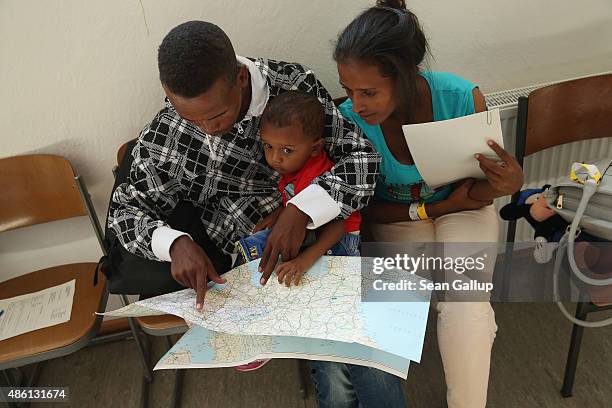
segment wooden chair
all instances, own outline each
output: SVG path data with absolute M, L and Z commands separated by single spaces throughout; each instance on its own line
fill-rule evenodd
M 54 266 L 13 278 L 0 284 L 0 298 L 4 299 L 38 291 L 74 280 L 76 281 L 71 317 L 68 322 L 29 332 L 0 342 L 0 369 L 4 374 L 5 381 L 15 386 L 21 381 L 13 379 L 8 370 L 70 354 L 86 346 L 98 331 L 102 318 L 94 313 L 105 311 L 107 296 L 106 284 L 103 278 L 94 287 L 93 280 L 97 262 L 88 262 Z M 38 154 L 3 158 L 0 162 L 0 232 L 83 216 L 88 216 L 101 247 L 104 251 L 101 229 L 84 182 L 74 171 L 69 161 L 60 156 Z M 24 386 L 31 386 L 34 381 L 35 373 L 30 378 Z
M 520 97 L 518 105 L 516 154 L 517 159 L 522 166 L 525 157 L 557 145 L 592 139 L 612 137 L 612 73 L 564 82 L 538 89 L 530 93 L 528 97 Z M 568 354 L 563 386 L 561 392 L 564 397 L 571 396 L 578 356 L 584 327 L 574 325 Z M 585 319 L 588 313 L 606 309 L 612 306 L 597 301 L 594 293 L 582 293 L 576 309 L 576 318 Z M 508 290 L 512 264 L 512 249 L 504 257 L 504 280 L 505 298 Z M 516 221 L 511 221 L 508 227 L 507 242 L 511 243 L 515 241 Z M 601 152 L 601 157 L 610 156 L 612 152 Z M 514 202 L 518 197 L 518 193 L 511 198 Z M 588 158 L 576 158 L 576 160 Z

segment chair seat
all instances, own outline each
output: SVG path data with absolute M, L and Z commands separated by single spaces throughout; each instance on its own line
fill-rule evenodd
M 17 277 L 4 282 L 0 283 L 0 298 L 4 299 L 39 291 L 44 289 L 62 284 L 75 279 L 75 291 L 70 321 L 64 323 L 40 329 L 7 339 L 0 342 L 0 365 L 18 366 L 68 354 L 85 345 L 88 338 L 94 336 L 101 318 L 95 314 L 99 309 L 106 295 L 105 282 L 102 277 L 97 285 L 93 286 L 93 276 L 97 263 L 77 263 L 48 268 Z M 53 355 L 44 358 L 42 354 L 52 351 Z M 82 339 L 84 344 L 77 343 Z M 23 360 L 21 364 L 18 360 Z
M 175 334 L 185 332 L 188 328 L 184 319 L 174 315 L 164 314 L 165 315 L 138 317 L 136 320 L 145 332 L 152 335 L 164 335 Z

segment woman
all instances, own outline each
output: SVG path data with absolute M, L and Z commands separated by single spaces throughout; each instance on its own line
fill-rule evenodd
M 511 194 L 519 190 L 523 183 L 523 172 L 515 159 L 491 140 L 488 145 L 503 161 L 497 162 L 480 155 L 474 155 L 487 179 L 465 180 L 457 185 L 432 190 L 424 182 L 415 165 L 401 129 L 402 124 L 422 123 L 459 117 L 486 110 L 484 97 L 476 86 L 458 76 L 446 73 L 423 72 L 419 69 L 428 51 L 427 42 L 416 16 L 406 9 L 404 1 L 377 1 L 377 6 L 367 10 L 350 23 L 340 35 L 334 53 L 338 68 L 340 82 L 349 98 L 340 108 L 343 115 L 359 125 L 382 156 L 381 175 L 377 185 L 376 196 L 362 214 L 368 223 L 374 240 L 384 242 L 498 242 L 498 217 L 491 203 L 495 198 Z M 463 407 L 476 408 L 486 406 L 491 349 L 497 328 L 490 302 L 438 302 L 435 306 L 438 313 L 438 338 L 447 384 L 447 403 L 450 408 Z M 487 257 L 485 271 L 492 276 L 496 252 Z

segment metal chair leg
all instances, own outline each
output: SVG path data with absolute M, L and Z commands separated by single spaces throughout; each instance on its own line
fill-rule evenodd
M 32 368 L 32 369 L 27 379 L 27 386 L 30 387 L 35 386 L 39 375 L 41 366 L 46 362 L 42 362 L 36 363 Z
M 578 360 L 582 338 L 583 337 L 584 327 L 574 324 L 573 326 L 570 345 L 567 358 L 563 384 L 561 391 L 562 396 L 566 398 L 572 396 L 572 391 Z M 588 303 L 582 301 L 577 304 L 575 316 L 577 319 L 584 320 L 589 312 Z
M 504 302 L 508 301 L 509 297 L 511 281 L 511 277 L 513 261 L 514 253 L 514 242 L 508 242 L 507 241 L 503 260 L 502 269 L 501 285 L 500 294 L 500 300 Z
M 150 357 L 152 353 L 152 346 L 149 337 L 145 334 L 139 331 L 139 329 L 134 319 L 128 318 L 130 325 L 140 356 L 141 362 L 143 366 L 143 371 L 140 404 L 142 408 L 149 408 L 150 390 L 153 380 L 153 372 L 150 363 Z
M 181 405 L 182 393 L 183 381 L 186 370 L 178 369 L 173 371 L 175 371 L 175 378 L 173 391 L 172 393 L 170 406 L 173 408 L 179 408 Z
M 150 382 L 152 381 L 152 369 L 150 365 L 150 351 L 151 347 L 148 339 L 146 335 L 141 333 L 135 322 L 133 318 L 127 318 L 140 356 L 141 362 L 143 366 L 143 374 L 147 381 Z
M 149 400 L 150 390 L 151 381 L 149 380 L 144 376 L 142 378 L 141 390 L 140 407 L 143 408 L 148 408 L 149 404 Z
M 306 360 L 297 359 L 297 365 L 299 380 L 299 392 L 302 399 L 305 400 L 307 397 L 307 380 L 308 382 L 307 376 L 308 368 Z
M 171 396 L 170 408 L 179 408 L 181 405 L 182 389 L 185 370 L 179 369 L 173 371 L 175 376 L 173 390 Z M 172 341 L 171 336 L 165 336 L 165 338 L 168 350 L 170 350 L 173 345 Z
M 9 370 L 2 370 L 2 375 L 4 383 L 6 387 L 12 387 L 16 386 L 15 380 L 14 379 L 8 371 Z
M 144 371 L 144 375 L 147 381 L 150 382 L 152 381 L 152 370 L 149 363 L 149 354 L 147 348 L 145 344 L 147 342 L 146 335 L 142 334 L 133 318 L 128 318 L 128 322 L 138 350 L 143 367 Z M 129 302 L 126 295 L 120 295 L 121 300 L 124 306 L 128 306 Z
M 2 370 L 2 380 L 0 381 L 0 385 L 6 387 L 12 387 L 16 386 L 15 382 L 8 370 Z M 4 403 L 6 407 L 11 408 L 16 408 L 19 406 L 17 403 L 11 402 L 7 402 L 1 395 L 0 398 L 0 403 Z
M 134 318 L 127 318 L 140 358 L 143 370 L 143 376 L 141 390 L 140 406 L 143 408 L 147 408 L 149 404 L 149 399 L 150 385 L 153 379 L 151 366 L 150 365 L 151 346 L 147 336 L 141 332 Z M 119 295 L 124 307 L 128 305 L 129 301 L 126 295 Z

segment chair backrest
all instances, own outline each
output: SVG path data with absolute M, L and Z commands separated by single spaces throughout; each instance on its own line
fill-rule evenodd
M 77 184 L 74 171 L 68 160 L 62 157 L 53 155 L 36 154 L 11 157 L 0 159 L 0 225 L 0 232 L 62 219 L 88 215 L 87 211 Z
M 133 148 L 134 144 L 136 143 L 137 139 L 133 139 L 129 141 L 122 144 L 118 149 L 116 155 L 116 163 L 112 169 L 113 178 L 117 179 L 119 169 L 124 159 L 126 154 L 130 154 L 129 149 Z M 113 192 L 117 186 L 117 182 L 113 187 Z
M 557 145 L 583 140 L 608 137 L 612 137 L 612 74 L 606 74 L 563 82 L 538 89 L 530 93 L 527 99 L 523 98 L 519 101 L 519 114 L 517 126 L 517 155 L 519 159 Z
M 521 166 L 525 157 L 551 147 L 576 141 L 608 137 L 612 137 L 612 74 L 601 75 L 563 82 L 538 89 L 530 93 L 527 98 L 523 97 L 519 98 L 517 121 L 516 157 Z M 506 242 L 514 242 L 516 231 L 516 220 L 509 221 Z M 516 201 L 519 195 L 519 191 L 512 196 L 511 201 Z
M 130 144 L 134 139 L 131 140 L 122 144 L 119 148 L 116 155 L 117 163 L 118 167 L 121 164 L 126 153 L 129 153 L 128 148 Z

